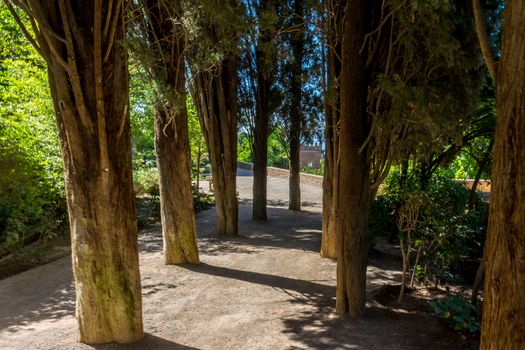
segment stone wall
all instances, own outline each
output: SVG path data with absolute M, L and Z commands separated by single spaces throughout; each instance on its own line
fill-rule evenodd
M 322 187 L 323 177 L 318 175 L 309 174 L 301 173 L 301 183 L 305 183 L 320 187 Z M 271 177 L 275 177 L 279 178 L 288 179 L 289 175 L 289 170 L 285 169 L 278 168 L 272 167 L 267 167 L 267 176 Z M 238 168 L 249 170 L 253 170 L 253 165 L 250 163 L 238 162 Z

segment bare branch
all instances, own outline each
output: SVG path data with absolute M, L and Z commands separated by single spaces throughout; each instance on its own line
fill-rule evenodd
M 41 48 L 38 44 L 35 39 L 29 32 L 27 28 L 23 23 L 21 19 L 12 5 L 10 0 L 6 0 L 5 3 L 9 11 L 21 29 L 23 33 L 27 39 L 33 46 L 38 53 L 44 58 L 46 58 Z
M 72 29 L 67 14 L 66 6 L 63 0 L 59 0 L 59 7 L 61 14 L 66 41 L 67 57 L 67 70 L 77 106 L 81 123 L 88 132 L 91 133 L 93 128 L 85 102 L 80 80 L 76 59 L 76 54 L 73 45 Z
M 486 63 L 489 72 L 494 82 L 496 81 L 496 62 L 492 53 L 488 39 L 486 25 L 481 13 L 481 9 L 479 0 L 472 0 L 473 10 L 475 22 L 476 30 L 482 54 Z
M 108 58 L 114 43 L 114 39 L 117 31 L 116 27 L 118 22 L 121 17 L 121 11 L 124 12 L 124 3 L 120 0 L 119 0 L 116 8 L 116 12 L 113 16 L 113 19 L 111 23 L 111 27 L 109 33 L 107 32 L 107 28 L 104 28 L 104 38 L 109 34 L 109 38 L 105 52 L 103 62 L 106 62 Z M 109 10 L 106 23 L 109 23 L 109 19 L 111 12 Z M 109 3 L 113 5 L 113 1 Z M 110 8 L 111 11 L 111 5 Z

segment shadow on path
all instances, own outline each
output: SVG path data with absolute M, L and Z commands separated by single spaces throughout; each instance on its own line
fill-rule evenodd
M 75 291 L 72 273 L 70 265 L 60 261 L 36 268 L 2 281 L 0 293 L 0 329 L 15 333 L 23 329 L 31 328 L 32 323 L 48 320 L 55 321 L 65 317 L 74 315 L 75 303 Z M 37 291 L 46 290 L 45 297 Z M 54 278 L 44 279 L 41 276 L 54 276 Z M 66 265 L 66 272 L 59 265 Z M 60 270 L 60 275 L 56 275 L 56 270 Z M 16 279 L 17 283 L 7 283 Z M 17 296 L 11 300 L 10 296 Z
M 298 293 L 298 295 L 287 293 L 293 296 L 295 302 L 330 309 L 335 305 L 335 287 L 309 281 L 296 279 L 274 275 L 260 273 L 210 265 L 202 263 L 198 265 L 183 265 L 183 267 L 194 272 L 203 273 L 210 275 L 226 278 L 234 279 L 267 286 L 286 291 L 292 291 Z
M 186 346 L 173 342 L 169 340 L 158 337 L 151 334 L 146 334 L 143 340 L 135 343 L 129 344 L 119 344 L 115 343 L 95 345 L 94 344 L 93 349 L 100 350 L 140 350 L 144 349 L 153 350 L 198 350 L 198 348 Z
M 251 206 L 240 206 L 239 224 L 240 236 L 234 237 L 217 237 L 216 232 L 216 216 L 213 208 L 200 213 L 197 217 L 199 252 L 206 255 L 219 255 L 233 253 L 256 253 L 266 248 L 298 249 L 308 251 L 319 252 L 321 241 L 321 217 L 319 213 L 290 211 L 283 208 L 268 208 L 268 221 L 254 221 L 250 219 Z M 139 239 L 140 250 L 147 252 L 161 252 L 163 242 L 160 224 L 140 232 Z
M 457 338 L 443 336 L 442 328 L 434 317 L 429 317 L 421 313 L 384 305 L 372 300 L 367 305 L 365 318 L 354 320 L 335 315 L 335 287 L 315 282 L 284 277 L 205 264 L 198 265 L 184 265 L 183 267 L 194 272 L 232 279 L 268 286 L 282 291 L 291 297 L 290 302 L 311 306 L 292 315 L 283 317 L 284 333 L 292 340 L 310 349 L 420 349 L 423 343 L 426 349 L 457 349 Z M 407 328 L 411 328 L 410 337 L 402 337 L 408 333 Z M 299 349 L 299 347 L 290 347 L 290 349 Z

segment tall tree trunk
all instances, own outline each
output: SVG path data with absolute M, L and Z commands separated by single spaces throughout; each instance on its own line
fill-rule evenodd
M 333 194 L 334 192 L 334 174 L 333 176 L 335 159 L 334 154 L 334 149 L 336 144 L 335 140 L 336 136 L 334 132 L 334 114 L 336 113 L 333 107 L 330 106 L 325 109 L 327 111 L 326 115 L 325 138 L 325 157 L 324 166 L 322 212 L 322 229 L 321 252 L 321 256 L 325 258 L 331 258 L 335 259 L 337 257 L 336 242 L 336 236 L 333 227 L 333 219 L 336 217 L 332 211 L 335 207 L 332 202 L 334 198 Z
M 292 36 L 291 43 L 293 55 L 291 82 L 290 92 L 291 96 L 290 115 L 290 148 L 289 171 L 289 210 L 301 210 L 300 170 L 300 154 L 302 110 L 301 102 L 302 96 L 302 67 L 304 48 L 304 10 L 302 0 L 295 0 L 294 7 L 294 24 L 295 30 Z
M 191 170 L 187 118 L 185 105 L 178 104 L 177 112 L 167 107 L 155 109 L 155 143 L 159 173 L 161 216 L 163 239 L 163 248 L 165 264 L 199 263 L 199 256 L 198 251 L 191 184 Z
M 215 205 L 217 217 L 218 234 L 233 236 L 238 234 L 238 203 L 236 189 L 237 147 L 237 113 L 236 90 L 237 86 L 236 73 L 236 57 L 229 54 L 214 71 L 197 71 L 193 73 L 192 94 L 198 111 L 199 119 L 207 143 L 212 170 L 212 175 L 215 192 Z
M 256 110 L 254 136 L 254 147 L 253 151 L 254 155 L 253 172 L 253 202 L 252 219 L 257 220 L 267 220 L 267 215 L 266 209 L 267 201 L 267 169 L 268 147 L 269 106 L 270 88 L 271 87 L 270 68 L 266 52 L 272 39 L 272 33 L 270 33 L 268 28 L 261 28 L 258 45 L 256 49 L 257 80 L 256 103 Z M 265 11 L 269 11 L 269 0 L 262 0 L 258 8 L 258 14 L 259 18 L 265 15 Z
M 328 53 L 328 69 L 327 84 L 325 100 L 325 113 L 326 117 L 325 132 L 325 156 L 323 186 L 322 232 L 321 253 L 322 257 L 335 259 L 337 257 L 336 240 L 336 233 L 334 229 L 335 211 L 336 205 L 333 201 L 336 199 L 334 195 L 335 191 L 334 175 L 338 149 L 338 129 L 340 110 L 339 87 L 338 83 L 341 72 L 341 63 L 339 59 L 341 56 L 341 47 L 340 42 L 336 37 L 336 33 L 340 31 L 342 12 L 336 1 L 327 1 L 328 13 L 333 15 L 330 16 L 327 31 Z
M 161 215 L 164 257 L 166 264 L 199 263 L 198 251 L 191 184 L 191 161 L 188 131 L 188 119 L 186 105 L 183 28 L 177 22 L 181 15 L 180 3 L 176 1 L 169 4 L 160 3 L 156 0 L 149 0 L 144 3 L 148 21 L 145 25 L 150 42 L 150 49 L 158 57 L 156 64 L 146 67 L 151 73 L 159 91 L 160 99 L 155 107 L 155 145 L 159 174 Z M 149 60 L 143 64 L 148 65 Z
M 336 309 L 337 313 L 354 317 L 363 315 L 365 308 L 365 295 L 368 240 L 368 218 L 370 203 L 370 191 L 369 168 L 367 149 L 359 151 L 369 132 L 369 123 L 367 117 L 367 92 L 368 82 L 366 70 L 366 58 L 360 51 L 368 28 L 369 6 L 367 0 L 347 0 L 344 9 L 342 41 L 341 108 L 340 120 L 338 162 L 334 175 L 336 183 L 335 189 L 336 205 L 335 229 L 337 234 L 337 272 Z
M 484 302 L 481 341 L 480 349 L 525 349 L 525 189 L 525 37 L 522 32 L 525 27 L 525 1 L 510 0 L 506 2 L 502 48 L 502 58 L 499 64 L 496 83 L 497 97 L 497 115 L 493 162 L 488 234 L 486 244 L 486 275 L 484 285 Z
M 35 22 L 33 42 L 48 64 L 49 82 L 59 130 L 65 173 L 65 183 L 71 234 L 72 259 L 76 290 L 76 316 L 78 321 L 79 341 L 87 343 L 130 342 L 140 340 L 143 336 L 141 287 L 138 261 L 137 226 L 132 184 L 127 61 L 126 50 L 120 45 L 125 33 L 125 7 L 122 1 L 91 0 L 81 2 L 33 1 L 30 8 L 24 8 Z M 104 27 L 104 23 L 114 23 L 113 27 Z

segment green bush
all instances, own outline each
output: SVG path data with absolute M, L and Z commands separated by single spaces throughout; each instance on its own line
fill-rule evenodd
M 194 204 L 194 208 L 196 212 L 207 209 L 215 203 L 215 198 L 213 194 L 212 193 L 202 192 L 200 190 L 195 183 L 192 185 L 192 189 Z
M 384 235 L 391 236 L 393 232 L 397 232 L 395 227 L 394 216 L 395 206 L 396 204 L 392 197 L 388 195 L 379 195 L 374 201 L 371 207 L 369 218 L 369 245 L 374 246 L 378 237 Z
M 137 198 L 137 207 L 139 227 L 144 227 L 159 220 L 160 220 L 160 198 L 158 174 L 158 170 L 155 168 L 143 168 L 134 171 L 133 179 L 135 195 Z M 196 212 L 207 209 L 214 204 L 215 200 L 213 193 L 200 192 L 196 185 L 192 183 L 192 191 L 194 208 Z
M 458 276 L 454 275 L 452 268 L 454 264 L 458 264 L 467 257 L 481 258 L 486 231 L 488 212 L 488 206 L 478 193 L 473 210 L 467 209 L 469 192 L 467 188 L 449 177 L 438 174 L 431 181 L 425 193 L 425 201 L 420 214 L 420 221 L 417 232 L 419 241 L 424 245 L 423 263 L 427 266 L 425 270 L 439 280 L 456 280 Z
M 460 331 L 468 331 L 471 333 L 479 332 L 481 327 L 481 310 L 480 306 L 471 304 L 470 302 L 460 295 L 455 294 L 448 297 L 428 302 L 433 307 L 434 313 L 443 319 L 452 329 Z
M 5 5 L 0 4 L 0 164 L 0 255 L 17 249 L 24 244 L 40 238 L 51 238 L 65 231 L 67 211 L 64 190 L 62 163 L 58 139 L 58 135 L 47 78 L 47 69 L 43 60 L 24 37 Z
M 158 171 L 156 168 L 141 168 L 134 171 L 133 176 L 133 182 L 135 194 L 137 196 L 142 196 L 146 195 L 156 197 L 160 195 Z
M 8 150 L 8 145 L 0 143 L 2 150 L 0 157 L 0 255 L 16 250 L 22 245 L 41 238 L 52 238 L 62 233 L 67 225 L 67 214 L 66 203 L 61 186 L 53 183 L 47 178 L 44 170 L 32 161 L 27 154 L 20 152 L 16 155 Z
M 322 176 L 324 175 L 324 160 L 321 160 L 321 164 L 320 168 L 306 167 L 305 167 L 301 170 L 304 174 L 305 173 Z
M 454 180 L 447 172 L 438 171 L 432 178 L 426 188 L 422 190 L 417 177 L 413 176 L 402 177 L 398 171 L 393 171 L 385 182 L 384 193 L 378 196 L 372 206 L 369 222 L 370 238 L 372 242 L 376 237 L 382 233 L 392 238 L 399 235 L 396 223 L 398 210 L 409 196 L 417 193 L 422 200 L 416 231 L 412 235 L 413 247 L 420 252 L 419 266 L 414 267 L 420 272 L 416 276 L 426 280 L 432 278 L 436 281 L 447 281 L 456 280 L 460 277 L 454 273 L 453 266 L 461 265 L 465 258 L 481 258 L 487 223 L 488 206 L 480 194 L 476 194 L 475 203 L 473 209 L 468 209 L 469 190 L 463 185 Z

